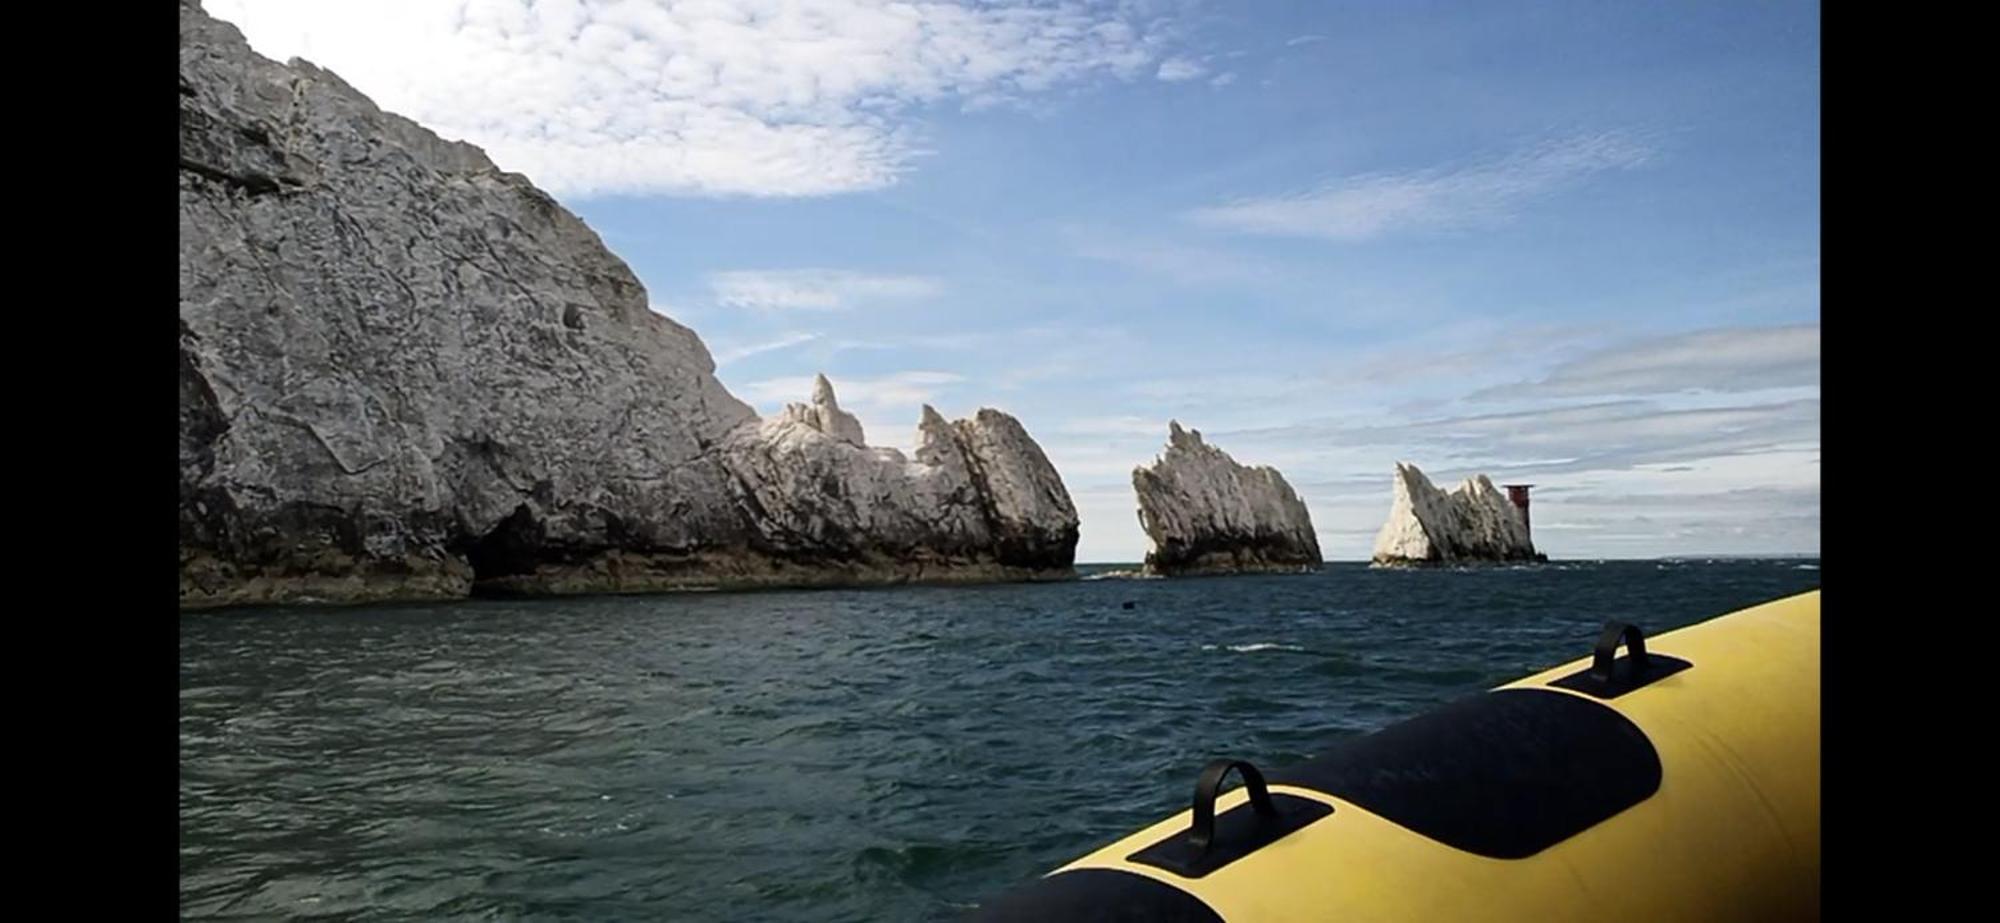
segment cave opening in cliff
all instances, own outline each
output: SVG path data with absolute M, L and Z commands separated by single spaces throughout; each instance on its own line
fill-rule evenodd
M 497 578 L 527 574 L 534 572 L 543 537 L 542 526 L 527 505 L 523 504 L 472 543 L 465 553 L 473 571 L 473 589 L 476 594 L 482 585 Z

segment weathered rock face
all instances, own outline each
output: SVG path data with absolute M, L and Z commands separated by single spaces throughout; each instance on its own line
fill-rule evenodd
M 499 171 L 475 146 L 447 141 L 377 107 L 334 75 L 299 60 L 283 66 L 252 53 L 236 29 L 184 0 L 181 11 L 180 508 L 183 606 L 461 596 L 479 587 L 541 592 L 1070 576 L 1078 520 L 1058 475 L 1016 420 L 994 410 L 948 425 L 927 408 L 918 462 L 864 444 L 860 425 L 820 378 L 812 400 L 765 422 L 717 382 L 710 354 L 692 331 L 652 311 L 639 281 L 588 227 L 518 175 Z
M 1133 476 L 1141 524 L 1153 546 L 1144 559 L 1146 572 L 1167 575 L 1292 572 L 1316 571 L 1323 561 L 1307 508 L 1277 470 L 1266 466 L 1244 467 L 1220 449 L 1204 442 L 1199 431 L 1189 431 L 1172 421 L 1167 450 L 1153 465 L 1135 468 Z
M 1399 462 L 1396 467 L 1392 511 L 1376 538 L 1372 561 L 1379 565 L 1409 565 L 1523 561 L 1546 561 L 1546 557 L 1535 552 L 1523 513 L 1483 474 L 1470 478 L 1449 493 L 1436 488 L 1415 465 Z

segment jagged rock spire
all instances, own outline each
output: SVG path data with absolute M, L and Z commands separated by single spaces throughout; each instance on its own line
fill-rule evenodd
M 1242 466 L 1219 448 L 1203 442 L 1199 431 L 1186 429 L 1176 420 L 1170 420 L 1166 451 L 1152 465 L 1135 468 L 1132 481 L 1139 500 L 1139 519 L 1154 546 L 1145 559 L 1147 571 L 1169 574 L 1253 572 L 1294 572 L 1317 569 L 1322 559 L 1308 509 L 1275 468 Z

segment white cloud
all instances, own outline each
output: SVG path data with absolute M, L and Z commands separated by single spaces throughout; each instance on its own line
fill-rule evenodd
M 1187 216 L 1200 224 L 1246 233 L 1350 241 L 1374 238 L 1401 231 L 1460 229 L 1504 221 L 1523 203 L 1596 173 L 1639 166 L 1652 157 L 1651 149 L 1625 134 L 1580 135 L 1544 143 L 1503 158 L 1460 168 L 1365 174 L 1343 178 L 1306 191 L 1197 209 Z
M 1315 34 L 1303 34 L 1287 40 L 1285 44 L 1289 47 L 1298 46 L 1327 40 L 1327 36 Z
M 936 396 L 948 387 L 964 380 L 963 376 L 949 372 L 916 370 L 871 378 L 837 378 L 829 376 L 841 406 L 881 410 L 889 408 L 914 408 L 924 403 L 935 402 Z M 810 399 L 814 382 L 812 376 L 791 376 L 750 382 L 742 389 L 752 401 L 774 408 L 788 402 L 802 402 Z
M 209 13 L 238 25 L 259 52 L 281 60 L 297 55 L 334 71 L 388 110 L 409 116 L 446 136 L 478 143 L 504 169 L 519 171 L 559 196 L 634 193 L 776 196 L 821 195 L 889 186 L 925 152 L 909 117 L 930 104 L 990 105 L 1104 78 L 1132 80 L 1147 72 L 1167 25 L 1124 5 L 1091 0 L 968 4 L 946 0 L 819 0 L 810 4 L 772 0 L 604 0 L 596 2 L 345 0 L 207 0 Z
M 1600 350 L 1559 365 L 1539 380 L 1484 389 L 1470 396 L 1473 400 L 1651 394 L 1699 391 L 1732 392 L 1792 387 L 1813 387 L 1819 384 L 1820 326 L 1816 324 L 1759 328 L 1729 327 L 1659 337 Z
M 714 361 L 718 367 L 748 357 L 791 347 L 819 339 L 820 333 L 790 333 L 771 340 L 727 348 L 718 348 L 714 354 Z
M 713 273 L 707 278 L 717 303 L 728 307 L 766 309 L 802 309 L 835 310 L 852 307 L 861 302 L 916 299 L 934 296 L 943 290 L 940 283 L 928 277 L 901 275 L 883 275 L 831 269 L 798 269 L 794 270 L 734 271 Z
M 1130 436 L 1152 438 L 1164 442 L 1168 432 L 1168 420 L 1164 417 L 1145 417 L 1129 415 L 1118 416 L 1082 417 L 1071 418 L 1053 429 L 1057 433 L 1098 437 Z
M 1222 87 L 1234 83 L 1237 79 L 1236 73 L 1232 72 L 1225 72 L 1212 79 L 1210 82 L 1211 86 Z
M 1157 71 L 1158 80 L 1176 82 L 1193 79 L 1207 72 L 1205 66 L 1198 62 L 1187 58 L 1173 57 L 1162 62 Z
M 1315 447 L 1347 449 L 1384 446 L 1395 456 L 1450 469 L 1456 465 L 1489 466 L 1502 459 L 1538 459 L 1520 465 L 1520 471 L 1545 473 L 1657 466 L 1737 454 L 1754 454 L 1789 447 L 1818 446 L 1820 403 L 1816 397 L 1765 403 L 1668 409 L 1653 401 L 1617 400 L 1504 413 L 1461 416 L 1373 425 L 1350 425 L 1338 422 L 1216 432 L 1217 438 L 1247 445 L 1272 445 L 1309 453 Z
M 947 334 L 919 334 L 877 338 L 865 340 L 847 339 L 832 342 L 828 345 L 832 352 L 849 351 L 893 351 L 902 350 L 939 351 L 943 350 L 958 351 L 973 349 L 986 340 L 987 336 L 977 333 L 970 332 Z

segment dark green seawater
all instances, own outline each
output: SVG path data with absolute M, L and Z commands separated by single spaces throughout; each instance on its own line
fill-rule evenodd
M 181 616 L 181 908 L 188 919 L 950 920 L 987 897 L 1181 808 L 1205 760 L 1230 754 L 1271 768 L 1459 697 L 1586 654 L 1605 618 L 1632 620 L 1654 633 L 1820 585 L 1817 560 L 1571 563 L 1516 569 L 1385 572 L 1342 563 L 1314 576 L 617 597 Z

